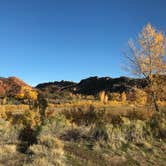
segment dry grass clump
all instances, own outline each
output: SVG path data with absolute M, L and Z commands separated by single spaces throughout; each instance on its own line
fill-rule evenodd
M 68 119 L 66 119 L 64 115 L 59 113 L 55 115 L 55 116 L 48 120 L 46 124 L 42 126 L 42 130 L 40 131 L 40 135 L 50 135 L 54 137 L 59 137 L 61 134 L 62 133 L 66 130 L 70 129 L 72 125 Z
M 153 114 L 152 118 L 149 120 L 150 127 L 153 129 L 152 132 L 153 136 L 161 139 L 166 139 L 166 111 L 161 112 L 163 113 L 157 113 Z
M 4 154 L 2 155 L 10 153 L 15 153 L 16 151 L 16 145 L 0 145 L 0 154 Z
M 46 136 L 39 136 L 38 140 L 38 144 L 35 144 L 29 147 L 28 152 L 29 153 L 32 155 L 30 162 L 27 163 L 26 166 L 31 165 L 40 164 L 44 166 L 44 164 L 47 165 L 57 165 L 62 166 L 64 162 L 64 152 L 63 148 L 64 146 L 62 141 L 61 141 L 57 138 L 50 135 Z
M 151 119 L 152 115 L 153 117 L 154 112 L 152 110 L 148 110 L 140 109 L 142 110 L 136 109 L 132 109 L 134 110 L 129 110 L 126 114 L 125 116 L 132 120 L 136 119 L 143 120 L 147 120 Z
M 91 125 L 103 120 L 103 116 L 105 116 L 105 109 L 99 109 L 101 110 L 94 109 L 96 108 L 92 105 L 86 105 L 88 106 L 80 107 L 74 107 L 71 109 L 66 109 L 62 111 L 62 113 L 66 118 L 67 119 L 72 123 L 73 123 L 79 126 L 81 125 L 85 125 L 86 126 Z
M 49 136 L 51 135 L 45 136 L 43 136 L 43 135 L 38 138 L 38 143 L 43 145 L 49 148 L 62 149 L 63 149 L 63 144 L 60 140 L 55 137 Z
M 16 125 L 16 126 L 11 125 L 11 123 L 7 121 L 3 120 L 5 119 L 0 119 L 0 144 L 14 144 L 18 143 L 18 136 L 21 129 L 21 127 Z
M 40 158 L 35 158 L 31 163 L 27 163 L 22 166 L 52 166 L 54 165 L 50 163 L 47 159 L 48 158 L 42 157 Z

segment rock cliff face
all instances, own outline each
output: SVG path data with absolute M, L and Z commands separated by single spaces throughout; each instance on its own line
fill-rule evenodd
M 124 91 L 128 91 L 134 87 L 142 88 L 146 86 L 146 84 L 145 80 L 141 79 L 134 79 L 126 77 L 113 78 L 107 77 L 100 77 L 102 78 L 96 77 L 92 77 L 85 79 L 81 81 L 80 82 L 77 86 L 76 90 L 77 92 L 78 93 L 92 95 L 90 94 L 94 95 L 103 90 L 111 92 L 117 92 L 122 93 Z
M 53 82 L 40 84 L 36 86 L 36 88 L 42 91 L 47 91 L 51 93 L 56 91 L 60 91 L 67 90 L 76 93 L 88 95 L 94 95 L 103 90 L 111 92 L 118 92 L 120 93 L 124 91 L 128 91 L 134 87 L 137 86 L 135 87 L 141 88 L 146 86 L 147 85 L 145 80 L 143 79 L 136 79 L 125 77 L 114 78 L 106 77 L 100 77 L 102 78 L 96 77 L 89 77 L 89 78 L 81 80 L 79 83 L 69 82 L 70 81 Z
M 7 77 L 9 78 L 0 77 L 0 97 L 9 96 L 14 96 L 20 92 L 20 91 L 23 86 L 27 86 L 30 87 L 30 86 L 20 79 L 16 77 Z
M 77 83 L 70 81 L 65 81 L 63 80 L 59 82 L 58 81 L 45 83 L 38 84 L 36 87 L 36 89 L 38 89 L 42 91 L 47 91 L 51 93 L 53 93 L 57 91 L 62 91 L 66 89 L 69 91 L 71 91 L 72 88 L 77 86 Z

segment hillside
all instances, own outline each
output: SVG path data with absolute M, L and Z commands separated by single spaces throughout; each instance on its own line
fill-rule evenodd
M 87 95 L 97 95 L 100 91 L 113 92 L 119 92 L 117 93 L 127 92 L 131 91 L 134 87 L 140 88 L 144 88 L 147 84 L 145 79 L 138 78 L 120 77 L 116 78 L 104 77 L 100 77 L 94 76 L 96 77 L 90 77 L 82 80 L 78 83 L 70 81 L 65 81 L 63 80 L 58 82 L 58 81 L 43 83 L 38 84 L 36 87 L 32 87 L 23 81 L 19 78 L 15 77 L 7 77 L 9 78 L 0 77 L 0 97 L 2 98 L 6 96 L 9 97 L 13 97 L 20 93 L 22 89 L 26 87 L 32 90 L 38 90 L 46 95 L 47 98 L 56 98 L 56 95 L 61 96 L 61 97 L 70 95 L 70 93 L 76 94 Z
M 70 89 L 77 86 L 77 83 L 70 81 L 65 81 L 63 80 L 59 82 L 58 81 L 45 83 L 41 83 L 36 86 L 36 88 L 42 91 L 48 90 L 50 93 L 57 91 L 62 91 L 66 89 Z
M 12 97 L 19 93 L 20 92 L 22 87 L 27 87 L 32 88 L 32 87 L 20 79 L 16 77 L 7 77 L 9 78 L 0 77 L 0 97 L 9 96 L 7 97 Z
M 46 91 L 50 93 L 54 93 L 56 91 L 62 91 L 66 90 L 75 93 L 87 95 L 95 95 L 99 92 L 103 90 L 111 92 L 118 92 L 120 93 L 124 91 L 130 91 L 133 87 L 137 87 L 141 88 L 146 86 L 146 84 L 145 80 L 141 79 L 137 79 L 125 77 L 114 78 L 106 77 L 100 77 L 94 76 L 96 77 L 90 77 L 82 80 L 78 83 L 66 81 L 59 81 L 61 82 L 54 81 L 56 82 L 43 83 L 36 86 L 36 88 L 42 91 Z

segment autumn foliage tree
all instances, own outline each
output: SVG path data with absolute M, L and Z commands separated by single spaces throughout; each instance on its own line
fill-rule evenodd
M 104 92 L 106 91 L 102 91 L 100 92 L 99 93 L 99 98 L 102 103 L 106 104 L 108 101 L 108 95 Z
M 17 93 L 15 97 L 19 100 L 23 100 L 25 102 L 26 100 L 26 104 L 28 104 L 30 109 L 33 109 L 34 105 L 37 100 L 38 92 L 34 89 L 30 88 L 32 87 L 26 86 L 22 86 L 19 92 L 20 93 Z
M 126 93 L 124 91 L 121 95 L 121 102 L 126 102 L 127 96 L 126 98 Z
M 162 92 L 163 87 L 165 84 L 161 78 L 162 76 L 166 74 L 166 64 L 165 57 L 166 39 L 163 33 L 163 32 L 156 30 L 151 24 L 147 24 L 143 29 L 139 35 L 138 40 L 136 44 L 132 41 L 130 39 L 129 44 L 129 50 L 125 55 L 126 58 L 129 63 L 127 66 L 129 66 L 128 69 L 131 72 L 135 75 L 145 77 L 143 78 L 147 81 L 148 85 L 147 89 L 149 98 L 151 98 L 151 103 L 153 103 L 156 111 L 159 111 L 159 107 L 157 101 L 160 96 Z
M 119 93 L 115 92 L 113 93 L 111 93 L 110 96 L 110 100 L 113 101 L 118 102 L 116 101 L 121 101 L 121 95 Z
M 22 86 L 24 87 L 21 87 L 20 91 L 16 96 L 16 98 L 21 99 L 26 99 L 37 100 L 37 95 L 38 95 L 37 91 L 27 86 Z
M 141 105 L 145 105 L 147 102 L 147 94 L 144 90 L 136 88 L 135 87 L 132 91 L 132 92 L 129 93 L 129 100 L 134 103 L 137 104 Z

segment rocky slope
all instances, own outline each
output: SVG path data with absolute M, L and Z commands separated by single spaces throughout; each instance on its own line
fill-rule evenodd
M 52 93 L 56 91 L 60 91 L 67 90 L 71 92 L 82 94 L 90 95 L 94 95 L 103 90 L 111 92 L 118 92 L 120 93 L 124 91 L 128 91 L 134 87 L 136 87 L 141 88 L 146 86 L 146 81 L 143 79 L 136 79 L 125 77 L 114 78 L 106 77 L 100 77 L 102 78 L 96 77 L 89 77 L 89 78 L 81 80 L 79 83 L 70 82 L 68 81 L 52 82 L 40 84 L 36 86 L 36 88 L 42 91 L 46 91 Z
M 0 97 L 9 96 L 14 96 L 19 93 L 22 87 L 26 86 L 30 87 L 30 86 L 20 79 L 16 77 L 7 77 L 9 78 L 0 77 Z

